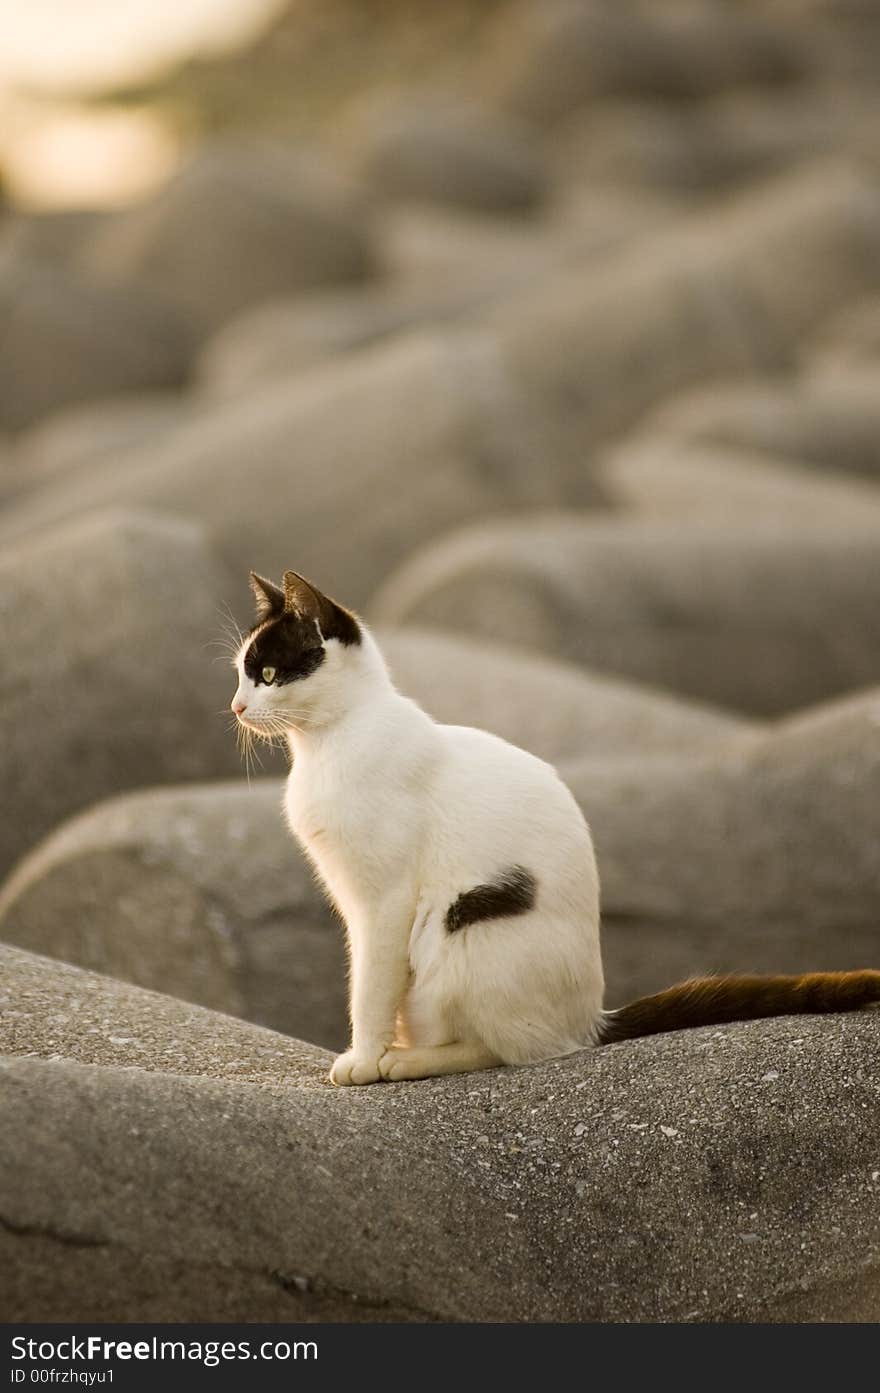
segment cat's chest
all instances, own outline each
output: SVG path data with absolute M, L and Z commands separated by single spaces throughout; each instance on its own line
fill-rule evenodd
M 389 779 L 387 768 L 383 770 L 375 761 L 370 765 L 336 760 L 297 760 L 287 781 L 285 804 L 287 823 L 339 900 L 380 881 L 401 877 L 416 865 L 423 814 L 421 796 L 398 777 Z
M 369 810 L 357 792 L 333 776 L 302 778 L 302 771 L 293 770 L 288 780 L 285 802 L 287 821 L 297 840 L 313 864 L 346 923 L 351 926 L 376 895 L 377 870 L 384 862 L 384 850 L 375 837 L 364 834 L 370 825 Z
M 334 772 L 319 768 L 306 771 L 294 767 L 288 779 L 285 798 L 285 804 L 288 822 L 295 835 L 312 850 L 342 842 L 350 832 L 352 819 L 351 799 L 346 797 L 341 781 Z

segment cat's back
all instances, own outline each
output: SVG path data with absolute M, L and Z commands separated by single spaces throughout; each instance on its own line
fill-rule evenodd
M 437 729 L 444 753 L 443 772 L 451 780 L 494 779 L 499 787 L 540 790 L 564 801 L 572 798 L 555 767 L 519 746 L 515 745 L 492 733 L 476 727 L 455 725 L 439 725 Z
M 580 843 L 589 838 L 588 829 L 576 800 L 553 766 L 525 750 L 474 726 L 438 726 L 444 756 L 438 767 L 434 792 L 435 807 L 440 816 L 463 836 L 481 841 L 488 828 L 491 836 L 521 840 L 523 836 L 553 835 Z

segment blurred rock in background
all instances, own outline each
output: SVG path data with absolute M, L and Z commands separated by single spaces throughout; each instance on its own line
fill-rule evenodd
M 768 1022 L 627 1045 L 531 1070 L 325 1097 L 323 1052 L 346 1039 L 345 941 L 280 816 L 282 756 L 270 750 L 251 784 L 230 731 L 231 649 L 251 615 L 246 572 L 297 569 L 374 621 L 399 685 L 441 721 L 483 726 L 559 765 L 592 825 L 603 885 L 609 1005 L 696 972 L 880 967 L 880 85 L 880 7 L 858 0 L 444 0 L 226 0 L 211 7 L 129 0 L 74 17 L 59 0 L 50 33 L 24 6 L 0 5 L 0 608 L 4 654 L 0 922 L 4 1047 L 13 1057 L 5 1134 L 21 1138 L 23 1166 L 3 1180 L 4 1260 L 15 1318 L 877 1320 L 879 1231 L 867 1134 L 878 1125 L 875 1019 Z M 355 1171 L 357 1200 L 382 1236 L 341 1229 L 329 1203 Z M 81 1118 L 120 1109 L 132 1128 L 88 1149 L 71 1109 Z M 580 1278 L 610 1234 L 624 1257 L 590 1288 Z M 242 1131 L 233 1184 L 219 1138 L 233 1113 Z M 156 1148 L 126 1141 L 169 1117 Z M 183 1220 L 166 1180 L 186 1173 Z M 164 1195 L 160 1223 L 132 1194 Z M 278 1173 L 293 1208 L 266 1198 Z M 47 1136 L 74 1138 L 57 1160 Z

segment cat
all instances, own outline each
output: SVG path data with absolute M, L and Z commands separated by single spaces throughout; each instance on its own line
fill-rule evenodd
M 239 681 L 231 708 L 244 729 L 267 739 L 286 739 L 293 759 L 284 802 L 287 822 L 345 923 L 349 948 L 351 1044 L 333 1063 L 329 1079 L 338 1086 L 412 1079 L 549 1060 L 594 1045 L 681 1028 L 775 1015 L 852 1009 L 880 1001 L 880 971 L 696 978 L 614 1011 L 603 1011 L 599 878 L 590 831 L 577 802 L 552 766 L 484 730 L 438 724 L 395 688 L 376 640 L 360 617 L 328 597 L 295 571 L 285 571 L 282 588 L 251 572 L 257 619 L 234 659 Z

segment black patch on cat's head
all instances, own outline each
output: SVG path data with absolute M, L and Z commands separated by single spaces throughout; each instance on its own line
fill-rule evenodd
M 284 572 L 283 581 L 284 610 L 316 621 L 325 640 L 336 639 L 345 646 L 359 645 L 361 641 L 361 631 L 356 617 L 349 611 L 321 592 L 307 580 L 296 572 L 289 570 Z
M 256 622 L 251 632 L 254 636 L 244 656 L 243 664 L 246 675 L 256 684 L 262 681 L 262 671 L 266 666 L 276 669 L 275 684 L 280 685 L 307 677 L 319 667 L 325 658 L 325 641 L 335 638 L 345 646 L 361 644 L 361 631 L 356 617 L 318 590 L 296 572 L 286 571 L 283 590 L 254 572 L 250 572 L 250 583 L 255 597 L 257 611 Z
M 267 667 L 275 668 L 274 685 L 282 685 L 308 677 L 324 662 L 326 655 L 325 648 L 314 621 L 304 619 L 297 615 L 282 612 L 278 617 L 258 626 L 244 656 L 243 665 L 246 676 L 258 686 L 262 681 L 262 670 Z

